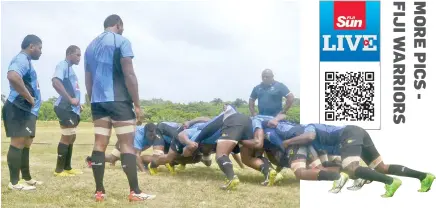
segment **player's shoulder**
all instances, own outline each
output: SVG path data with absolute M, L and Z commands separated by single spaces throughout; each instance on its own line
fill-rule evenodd
M 256 85 L 252 88 L 255 90 L 257 90 L 261 88 L 262 87 L 262 83 L 260 83 Z
M 284 83 L 277 81 L 275 81 L 274 85 L 279 87 L 286 88 L 287 87 Z
M 58 62 L 58 65 L 57 63 L 56 68 L 67 69 L 68 67 L 68 63 L 67 62 L 63 60 L 63 61 Z
M 309 124 L 301 125 L 303 129 L 304 128 L 306 130 L 311 129 L 309 130 L 314 130 L 322 128 L 322 124 L 316 123 L 307 123 Z
M 144 131 L 146 127 L 141 125 L 137 125 L 136 128 L 137 133 L 138 131 L 142 131 L 143 132 Z
M 116 40 L 117 44 L 118 45 L 122 44 L 126 44 L 126 43 L 130 44 L 129 38 L 128 40 L 126 37 L 125 37 L 121 35 L 114 33 L 115 35 Z
M 29 59 L 27 55 L 23 53 L 21 53 L 17 54 L 11 61 L 10 64 L 14 64 L 18 63 L 22 64 L 23 63 L 29 63 Z

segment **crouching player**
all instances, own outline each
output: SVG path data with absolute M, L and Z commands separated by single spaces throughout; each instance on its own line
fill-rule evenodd
M 291 139 L 287 145 L 296 145 L 309 144 L 316 140 L 322 145 L 326 145 L 331 146 L 340 145 L 340 149 L 342 162 L 342 168 L 346 175 L 354 179 L 359 178 L 371 181 L 377 181 L 385 184 L 385 194 L 381 197 L 392 197 L 403 182 L 399 179 L 388 176 L 386 174 L 416 178 L 421 181 L 421 188 L 417 191 L 422 192 L 426 192 L 430 189 L 435 177 L 433 174 L 416 171 L 401 165 L 385 164 L 375 146 L 369 134 L 362 128 L 354 125 L 340 126 L 334 126 L 322 124 L 308 124 L 305 129 L 305 133 Z M 365 167 L 360 164 L 361 159 L 367 164 L 369 164 L 369 167 Z M 343 187 L 338 184 L 337 188 L 340 189 Z

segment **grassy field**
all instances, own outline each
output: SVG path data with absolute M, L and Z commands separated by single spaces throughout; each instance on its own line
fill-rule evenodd
M 104 183 L 106 191 L 107 199 L 104 203 L 99 204 L 93 201 L 93 194 L 95 190 L 95 185 L 91 169 L 86 167 L 84 160 L 92 151 L 93 137 L 92 123 L 81 123 L 78 129 L 77 137 L 73 155 L 73 168 L 82 169 L 84 174 L 73 177 L 65 177 L 57 178 L 52 175 L 55 167 L 57 146 L 60 137 L 58 122 L 38 122 L 37 127 L 37 134 L 32 145 L 30 155 L 30 165 L 32 177 L 38 180 L 42 180 L 44 184 L 38 187 L 36 191 L 28 192 L 14 192 L 7 189 L 9 181 L 9 175 L 6 158 L 9 145 L 9 138 L 6 138 L 2 124 L 2 150 L 1 157 L 2 161 L 1 182 L 2 207 L 139 207 L 248 207 L 299 207 L 300 202 L 299 195 L 299 181 L 295 180 L 294 175 L 288 170 L 283 172 L 286 179 L 274 187 L 265 187 L 259 186 L 264 177 L 257 171 L 248 168 L 240 169 L 236 164 L 235 171 L 242 182 L 236 191 L 223 191 L 217 188 L 224 182 L 224 176 L 215 163 L 209 168 L 202 164 L 188 165 L 186 169 L 174 176 L 170 175 L 165 167 L 159 167 L 160 173 L 156 176 L 151 176 L 145 173 L 138 173 L 140 187 L 144 192 L 158 195 L 156 199 L 145 202 L 130 203 L 127 199 L 128 191 L 128 183 L 119 161 L 114 168 L 106 164 L 105 179 Z M 114 144 L 117 138 L 113 134 L 110 144 Z M 108 146 L 107 153 L 112 152 L 113 146 Z M 149 154 L 148 150 L 142 154 Z

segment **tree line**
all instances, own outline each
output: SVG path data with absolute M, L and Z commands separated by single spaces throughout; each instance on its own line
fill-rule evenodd
M 173 103 L 173 102 L 161 99 L 141 100 L 141 105 L 144 112 L 144 122 L 157 122 L 164 121 L 183 122 L 201 116 L 213 117 L 219 114 L 222 110 L 222 105 L 225 103 L 232 103 L 242 114 L 250 115 L 250 113 L 247 101 L 239 98 L 233 101 L 226 102 L 219 98 L 216 98 L 209 102 L 205 102 L 201 101 L 197 102 L 192 102 L 187 104 L 179 103 Z M 58 120 L 53 108 L 57 97 L 53 97 L 42 102 L 38 118 L 41 121 L 53 121 Z M 299 98 L 295 98 L 293 105 L 287 113 L 287 120 L 298 123 L 300 122 L 300 105 Z M 83 105 L 83 110 L 81 114 L 81 121 L 88 122 L 92 121 L 90 103 L 89 99 L 85 96 L 86 99 Z M 6 96 L 2 94 L 1 98 L 2 100 L 2 105 L 7 100 Z

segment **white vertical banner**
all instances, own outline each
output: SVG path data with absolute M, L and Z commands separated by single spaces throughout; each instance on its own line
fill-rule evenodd
M 436 146 L 436 138 L 433 133 L 435 112 L 434 103 L 436 91 L 435 80 L 436 75 L 431 69 L 435 69 L 436 46 L 434 38 L 436 23 L 435 25 L 436 1 L 396 1 L 390 0 L 366 1 L 365 25 L 367 32 L 355 28 L 364 25 L 356 15 L 335 13 L 333 1 L 301 1 L 301 12 L 304 23 L 301 27 L 301 96 L 300 120 L 302 124 L 317 123 L 336 125 L 354 124 L 366 128 L 385 164 L 393 164 L 402 165 L 415 170 L 436 174 L 436 168 L 433 151 Z M 414 178 L 397 176 L 403 183 L 392 198 L 381 198 L 385 191 L 383 183 L 373 182 L 356 191 L 348 190 L 354 180 L 350 180 L 339 194 L 327 193 L 334 183 L 322 181 L 300 181 L 300 208 L 327 207 L 343 208 L 386 207 L 434 206 L 436 194 L 435 188 L 426 193 L 417 192 L 420 187 L 420 181 Z M 369 101 L 368 93 L 358 92 L 355 85 L 358 80 L 366 82 L 359 89 L 370 91 L 363 86 L 373 82 L 373 95 L 372 99 L 374 110 L 367 114 L 368 106 L 358 106 L 358 101 Z M 363 50 L 366 45 L 372 45 L 370 40 L 366 41 L 364 35 L 372 35 L 378 32 L 370 27 L 379 28 L 377 40 L 372 43 L 377 45 L 378 60 L 368 55 L 376 52 Z M 367 9 L 372 8 L 379 4 L 378 26 L 374 25 L 377 14 Z M 333 22 L 335 17 L 339 26 L 356 27 L 349 31 L 336 28 Z M 326 111 L 334 111 L 334 119 L 326 119 Z M 347 12 L 358 10 L 357 6 L 351 8 L 347 7 Z M 349 112 L 360 111 L 359 117 Z M 324 30 L 321 22 L 329 22 Z M 323 3 L 328 8 L 328 12 L 323 11 Z M 367 119 L 372 112 L 374 115 L 372 120 Z M 344 15 L 344 19 L 336 19 Z M 332 83 L 337 84 L 333 89 Z M 350 109 L 354 104 L 355 110 Z
M 367 129 L 380 129 L 380 47 L 380 1 L 331 1 L 319 1 L 320 50 L 320 93 L 320 123 L 335 125 L 357 125 Z

